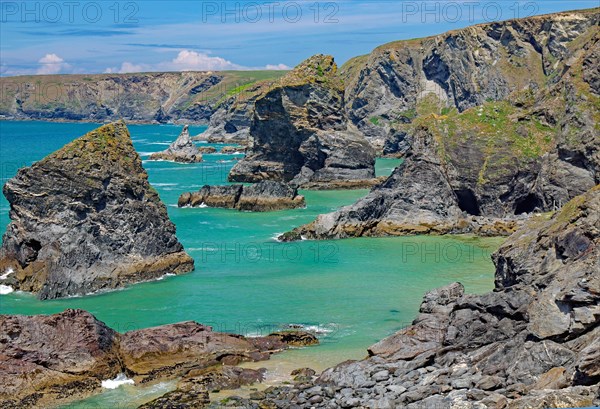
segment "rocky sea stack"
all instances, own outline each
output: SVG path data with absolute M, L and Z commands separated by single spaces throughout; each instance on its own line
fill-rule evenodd
M 41 300 L 87 294 L 94 291 L 113 289 L 132 283 L 156 279 L 168 273 L 178 274 L 192 271 L 194 267 L 193 259 L 187 255 L 175 235 L 175 227 L 168 217 L 166 208 L 148 181 L 148 176 L 134 147 L 124 122 L 116 122 L 97 128 L 29 167 L 23 168 L 5 184 L 3 191 L 11 207 L 10 214 L 11 222 L 7 228 L 0 251 L 0 270 L 5 278 L 2 282 L 20 290 L 34 292 Z
M 235 165 L 229 176 L 229 181 L 246 182 L 258 182 L 262 180 L 282 181 L 301 187 L 305 184 L 318 184 L 323 185 L 374 178 L 375 153 L 365 138 L 348 124 L 343 113 L 344 86 L 337 73 L 337 66 L 331 56 L 317 55 L 305 61 L 269 88 L 254 103 L 254 114 L 250 131 L 252 142 L 245 158 Z
M 263 181 L 249 186 L 237 185 L 211 186 L 207 185 L 203 187 L 197 192 L 189 193 L 185 193 L 180 196 L 178 203 L 178 207 L 198 207 L 203 206 L 236 209 L 242 211 L 248 211 L 263 212 L 297 208 L 305 206 L 304 196 L 298 195 L 297 189 L 283 183 L 271 181 Z
M 323 372 L 316 381 L 272 390 L 260 404 L 250 403 L 244 407 L 301 408 L 365 407 L 370 408 L 489 408 L 540 409 L 560 407 L 588 407 L 600 405 L 600 305 L 600 184 L 584 195 L 576 197 L 551 218 L 541 216 L 533 218 L 512 236 L 493 256 L 496 267 L 495 291 L 482 295 L 465 295 L 462 284 L 456 283 L 427 293 L 412 325 L 370 347 L 368 360 L 346 362 Z
M 189 134 L 188 125 L 185 125 L 180 135 L 166 150 L 152 154 L 149 158 L 151 160 L 162 160 L 186 163 L 195 163 L 202 162 L 202 152 L 193 142 Z

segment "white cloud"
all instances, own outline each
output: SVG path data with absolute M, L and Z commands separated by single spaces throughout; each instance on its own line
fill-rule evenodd
M 212 57 L 205 53 L 187 50 L 181 50 L 176 57 L 169 61 L 165 61 L 154 64 L 136 64 L 129 62 L 123 62 L 120 68 L 107 68 L 104 73 L 128 73 L 137 72 L 176 71 L 206 71 L 229 70 L 236 70 L 245 69 L 245 67 L 235 64 L 221 57 Z
M 288 66 L 284 64 L 279 64 L 275 65 L 267 64 L 265 68 L 265 69 L 270 70 L 291 70 L 291 67 Z
M 206 54 L 188 50 L 184 50 L 179 52 L 179 54 L 170 62 L 159 64 L 167 69 L 171 69 L 177 71 L 202 71 L 225 70 L 230 70 L 241 69 L 242 67 L 220 57 L 213 57 Z
M 53 54 L 47 54 L 37 62 L 41 64 L 37 71 L 37 74 L 42 75 L 57 74 L 70 68 L 70 65 L 64 62 L 64 60 L 56 54 L 52 53 Z
M 123 62 L 120 68 L 107 68 L 103 73 L 137 73 L 147 71 L 152 71 L 146 66 L 142 64 L 137 65 L 129 62 Z

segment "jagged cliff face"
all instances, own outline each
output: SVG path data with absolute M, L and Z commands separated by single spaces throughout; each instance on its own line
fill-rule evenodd
M 443 106 L 456 108 L 461 112 L 489 101 L 503 100 L 525 88 L 536 90 L 555 83 L 570 64 L 569 60 L 597 30 L 599 19 L 598 9 L 587 11 L 570 12 L 475 26 L 427 38 L 395 42 L 381 46 L 368 55 L 350 61 L 341 69 L 346 81 L 346 108 L 348 117 L 369 139 L 379 149 L 386 148 L 390 153 L 396 149 L 396 141 L 402 134 L 402 125 L 412 121 L 418 113 L 421 101 L 430 94 L 434 94 Z
M 220 100 L 237 93 L 237 89 L 264 78 L 278 78 L 283 72 L 255 71 L 253 72 L 178 72 L 122 74 L 30 76 L 0 78 L 0 117 L 23 119 L 63 120 L 84 121 L 115 121 L 122 118 L 127 120 L 147 123 L 177 121 L 196 123 L 206 123 L 219 105 Z
M 447 108 L 434 94 L 421 99 L 418 117 L 402 126 L 406 150 L 404 163 L 398 167 L 387 181 L 355 204 L 334 213 L 320 216 L 314 223 L 300 228 L 287 237 L 331 238 L 428 233 L 475 233 L 485 235 L 508 234 L 516 229 L 519 216 L 527 213 L 551 211 L 559 208 L 572 198 L 600 182 L 600 95 L 598 91 L 599 72 L 595 63 L 600 55 L 600 37 L 597 25 L 590 26 L 574 18 L 566 18 L 590 29 L 582 35 L 564 43 L 565 57 L 555 64 L 561 69 L 546 79 L 546 85 L 537 89 L 527 88 L 512 92 L 505 101 L 485 101 L 482 105 L 461 111 Z M 555 18 L 562 22 L 562 16 L 545 17 L 550 20 L 544 27 L 551 26 Z M 592 22 L 598 22 L 598 13 L 587 15 Z
M 308 183 L 326 183 L 337 180 L 369 179 L 374 177 L 374 152 L 362 135 L 349 127 L 343 113 L 343 86 L 337 74 L 337 67 L 332 57 L 319 55 L 311 58 L 298 66 L 256 100 L 250 134 L 252 138 L 252 144 L 246 157 L 234 166 L 229 176 L 231 181 L 254 182 L 262 180 L 286 181 L 298 186 Z
M 127 284 L 155 279 L 167 273 L 182 273 L 192 271 L 194 264 L 175 236 L 175 227 L 168 217 L 166 208 L 149 182 L 139 156 L 134 149 L 128 130 L 122 121 L 98 128 L 30 166 L 21 170 L 5 184 L 3 192 L 11 206 L 10 214 L 11 222 L 7 228 L 0 251 L 0 270 L 6 278 L 2 283 L 11 285 L 21 290 L 34 292 L 42 299 L 47 299 L 86 294 L 94 291 L 118 288 Z
M 270 81 L 260 81 L 249 86 L 220 104 L 210 118 L 209 126 L 207 130 L 196 137 L 195 139 L 215 143 L 234 143 L 246 146 L 251 144 L 250 128 L 254 112 L 254 106 L 256 99 L 262 96 L 274 82 Z
M 456 283 L 427 293 L 412 325 L 370 347 L 368 360 L 346 362 L 325 371 L 312 383 L 280 388 L 267 394 L 263 406 L 281 408 L 371 407 L 384 408 L 509 408 L 590 407 L 599 404 L 600 360 L 600 275 L 600 184 L 583 195 L 575 198 L 551 218 L 544 216 L 535 217 L 508 239 L 493 257 L 496 268 L 496 289 L 484 295 L 465 295 L 463 285 Z

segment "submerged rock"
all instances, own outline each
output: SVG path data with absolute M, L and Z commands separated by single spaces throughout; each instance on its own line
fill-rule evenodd
M 189 135 L 188 125 L 185 125 L 181 133 L 175 141 L 165 150 L 161 152 L 154 153 L 150 155 L 149 160 L 162 160 L 186 163 L 195 163 L 202 162 L 202 154 L 201 149 L 196 146 Z
M 143 329 L 120 334 L 111 329 L 88 312 L 81 310 L 67 310 L 62 313 L 46 316 L 0 315 L 0 381 L 4 387 L 0 391 L 0 407 L 10 409 L 52 407 L 59 403 L 82 399 L 100 391 L 103 381 L 126 376 L 137 384 L 179 378 L 178 389 L 150 403 L 148 408 L 173 407 L 168 404 L 198 403 L 208 401 L 208 393 L 216 389 L 232 389 L 264 380 L 264 371 L 239 368 L 232 366 L 242 362 L 267 360 L 272 354 L 296 345 L 274 336 L 247 338 L 239 335 L 213 332 L 212 328 L 191 321 Z M 294 337 L 298 339 L 308 339 L 309 335 L 298 331 Z M 202 407 L 193 405 L 180 407 Z
M 303 196 L 298 195 L 297 190 L 285 184 L 272 181 L 263 181 L 249 186 L 237 185 L 212 186 L 206 185 L 197 192 L 191 193 L 185 193 L 180 196 L 178 203 L 178 207 L 196 207 L 203 206 L 236 209 L 243 211 L 254 211 L 261 212 L 288 209 L 292 209 L 305 206 L 305 201 Z
M 5 184 L 3 191 L 11 206 L 10 214 L 11 222 L 7 228 L 0 251 L 0 271 L 3 276 L 13 270 L 0 284 L 8 283 L 17 289 L 36 293 L 41 300 L 87 294 L 95 291 L 115 289 L 133 283 L 156 279 L 168 273 L 179 274 L 192 271 L 194 267 L 193 259 L 186 253 L 175 235 L 175 227 L 168 217 L 166 209 L 155 190 L 151 187 L 139 156 L 133 147 L 129 133 L 123 121 L 99 127 L 29 167 L 23 168 Z
M 317 55 L 305 61 L 267 90 L 256 100 L 250 134 L 253 139 L 245 158 L 235 165 L 229 175 L 229 181 L 252 182 L 267 180 L 287 182 L 300 187 L 306 184 L 325 184 L 335 181 L 374 179 L 375 153 L 363 136 L 347 124 L 343 111 L 343 85 L 337 74 L 337 66 L 330 56 Z
M 462 284 L 456 283 L 426 293 L 414 323 L 369 348 L 369 358 L 359 361 L 348 361 L 325 371 L 314 381 L 303 379 L 303 386 L 274 388 L 260 403 L 275 408 L 287 408 L 287 402 L 295 402 L 297 408 L 342 407 L 421 408 L 425 407 L 504 408 L 590 407 L 600 405 L 600 361 L 598 357 L 600 332 L 600 184 L 588 192 L 573 199 L 551 218 L 540 216 L 532 219 L 514 234 L 492 257 L 496 266 L 495 291 L 480 295 L 465 295 Z M 308 399 L 312 390 L 326 391 L 316 405 Z

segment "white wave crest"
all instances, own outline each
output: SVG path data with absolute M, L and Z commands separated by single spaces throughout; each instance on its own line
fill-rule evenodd
M 2 280 L 7 279 L 9 275 L 13 274 L 14 272 L 13 268 L 9 267 L 5 272 L 5 274 L 1 275 L 0 278 Z
M 110 389 L 115 389 L 122 385 L 128 384 L 132 385 L 136 383 L 131 379 L 128 379 L 125 374 L 121 373 L 115 379 L 111 380 L 103 380 L 101 384 L 103 388 Z
M 14 290 L 11 286 L 4 285 L 0 285 L 0 295 L 4 295 L 9 294 L 15 291 Z

